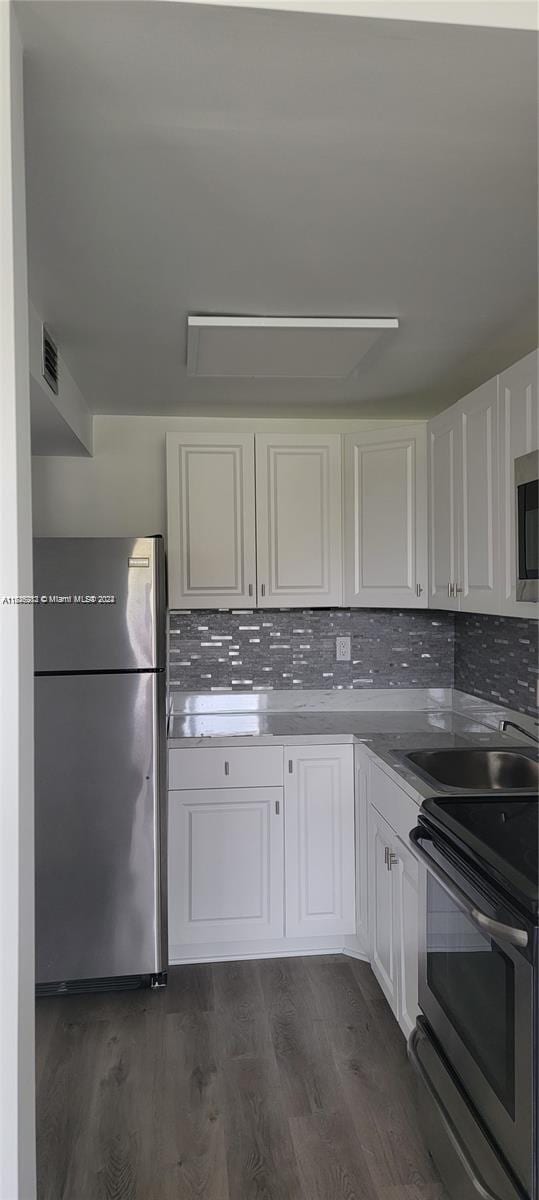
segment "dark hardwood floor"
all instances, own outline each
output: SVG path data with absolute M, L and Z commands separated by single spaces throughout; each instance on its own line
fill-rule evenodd
M 325 956 L 172 968 L 167 990 L 41 999 L 37 1005 L 37 1099 L 39 1200 L 446 1200 L 417 1128 L 413 1079 L 404 1040 L 368 966 L 352 959 Z

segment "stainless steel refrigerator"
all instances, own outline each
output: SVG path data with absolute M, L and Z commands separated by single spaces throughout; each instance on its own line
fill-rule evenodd
M 39 538 L 34 540 L 35 647 L 36 979 L 40 992 L 129 985 L 144 977 L 155 986 L 166 981 L 167 953 L 166 908 L 166 625 L 165 564 L 162 538 Z

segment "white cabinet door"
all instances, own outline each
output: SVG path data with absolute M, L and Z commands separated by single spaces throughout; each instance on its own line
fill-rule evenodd
M 341 435 L 304 435 L 292 434 L 256 435 L 257 541 L 258 600 L 260 607 L 328 606 L 340 604 L 342 596 L 341 517 Z
M 395 835 L 385 820 L 371 804 L 368 815 L 369 829 L 369 867 L 370 955 L 372 969 L 393 1011 L 397 1015 L 398 981 L 398 947 L 396 943 L 396 927 L 393 879 L 395 872 L 389 869 L 388 856 L 392 852 Z
M 499 563 L 498 504 L 499 495 L 498 474 L 498 380 L 496 376 L 461 400 L 457 406 L 459 425 L 458 445 L 460 458 L 458 474 L 460 493 L 457 508 L 460 517 L 459 560 L 457 587 L 461 610 L 485 613 L 499 611 Z
M 294 937 L 355 933 L 354 794 L 353 765 L 353 746 L 318 746 L 285 749 L 285 830 L 286 852 L 285 883 L 286 905 L 286 936 Z
M 368 862 L 369 857 L 368 840 L 368 784 L 370 761 L 362 747 L 357 744 L 354 748 L 355 787 L 355 834 L 356 856 L 356 934 L 367 953 L 369 946 L 369 920 L 368 901 L 369 885 Z
M 458 477 L 460 429 L 458 415 L 454 406 L 430 422 L 428 428 L 429 470 L 429 526 L 430 560 L 429 601 L 431 607 L 454 610 L 459 608 L 459 597 L 453 590 L 458 582 L 458 504 L 459 484 Z
M 514 459 L 539 448 L 539 413 L 537 384 L 539 365 L 539 352 L 535 351 L 511 367 L 500 376 L 500 417 L 499 432 L 500 454 L 500 487 L 501 491 L 500 514 L 501 594 L 500 612 L 509 615 L 536 618 L 539 614 L 539 605 L 531 602 L 516 602 L 516 561 L 515 527 L 516 523 L 515 504 Z
M 397 1013 L 400 1026 L 407 1039 L 414 1028 L 418 1011 L 418 943 L 419 865 L 417 859 L 407 849 L 399 839 L 395 846 L 398 856 L 398 862 L 391 865 L 394 894 L 394 917 L 395 927 L 398 931 L 398 1008 Z
M 254 435 L 188 434 L 166 434 L 167 462 L 168 566 L 170 608 L 252 607 L 256 599 L 255 546 Z
M 344 541 L 345 553 L 345 603 L 352 606 L 425 607 L 428 602 L 427 558 L 427 499 L 426 424 L 347 435 L 345 439 Z
M 171 791 L 169 797 L 168 885 L 169 893 L 169 940 L 171 948 L 188 944 L 279 938 L 283 936 L 283 842 L 282 789 L 261 787 L 219 790 Z

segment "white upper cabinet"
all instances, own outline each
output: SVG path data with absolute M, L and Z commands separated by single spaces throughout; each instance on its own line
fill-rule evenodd
M 458 596 L 455 590 L 458 570 L 458 523 L 457 506 L 458 484 L 457 480 L 459 424 L 455 409 L 451 408 L 429 423 L 428 432 L 429 478 L 429 525 L 430 559 L 429 600 L 431 607 L 443 609 L 456 609 L 459 605 Z
M 252 607 L 256 600 L 255 545 L 254 434 L 174 434 L 166 437 L 167 457 L 169 604 L 170 608 Z
M 333 746 L 311 746 L 286 750 L 285 789 L 285 867 L 286 933 L 288 937 L 316 936 L 330 934 L 353 934 L 355 930 L 355 872 L 353 747 L 345 745 Z
M 499 556 L 498 413 L 498 379 L 493 378 L 429 423 L 429 472 L 430 562 L 429 600 L 432 607 L 479 612 L 497 612 L 499 608 L 500 573 Z
M 537 384 L 539 364 L 538 352 L 535 351 L 516 363 L 499 377 L 500 408 L 499 442 L 500 446 L 500 546 L 502 567 L 500 612 L 510 615 L 528 617 L 539 617 L 539 604 L 530 602 L 517 602 L 516 597 L 515 492 L 514 459 L 539 448 L 538 411 L 538 395 Z
M 459 529 L 460 535 L 459 571 L 457 585 L 461 610 L 485 613 L 498 611 L 500 586 L 499 553 L 498 413 L 498 380 L 496 376 L 459 402 L 459 468 L 458 472 L 459 494 L 457 509 L 460 513 Z
M 427 504 L 426 427 L 420 424 L 345 436 L 344 538 L 345 554 L 345 604 L 352 606 L 394 607 L 425 607 L 428 602 L 427 569 Z
M 258 604 L 262 607 L 338 606 L 342 601 L 341 513 L 341 437 L 337 434 L 308 435 L 283 433 L 274 435 L 256 434 L 257 544 Z

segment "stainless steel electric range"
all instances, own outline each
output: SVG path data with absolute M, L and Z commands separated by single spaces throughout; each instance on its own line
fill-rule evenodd
M 416 853 L 427 867 L 422 879 L 420 905 L 419 1001 L 421 1012 L 408 1049 L 419 1077 L 422 1118 L 429 1146 L 453 1200 L 537 1200 L 538 983 L 538 796 L 530 795 L 499 796 L 434 798 L 423 801 L 417 828 L 410 835 Z

